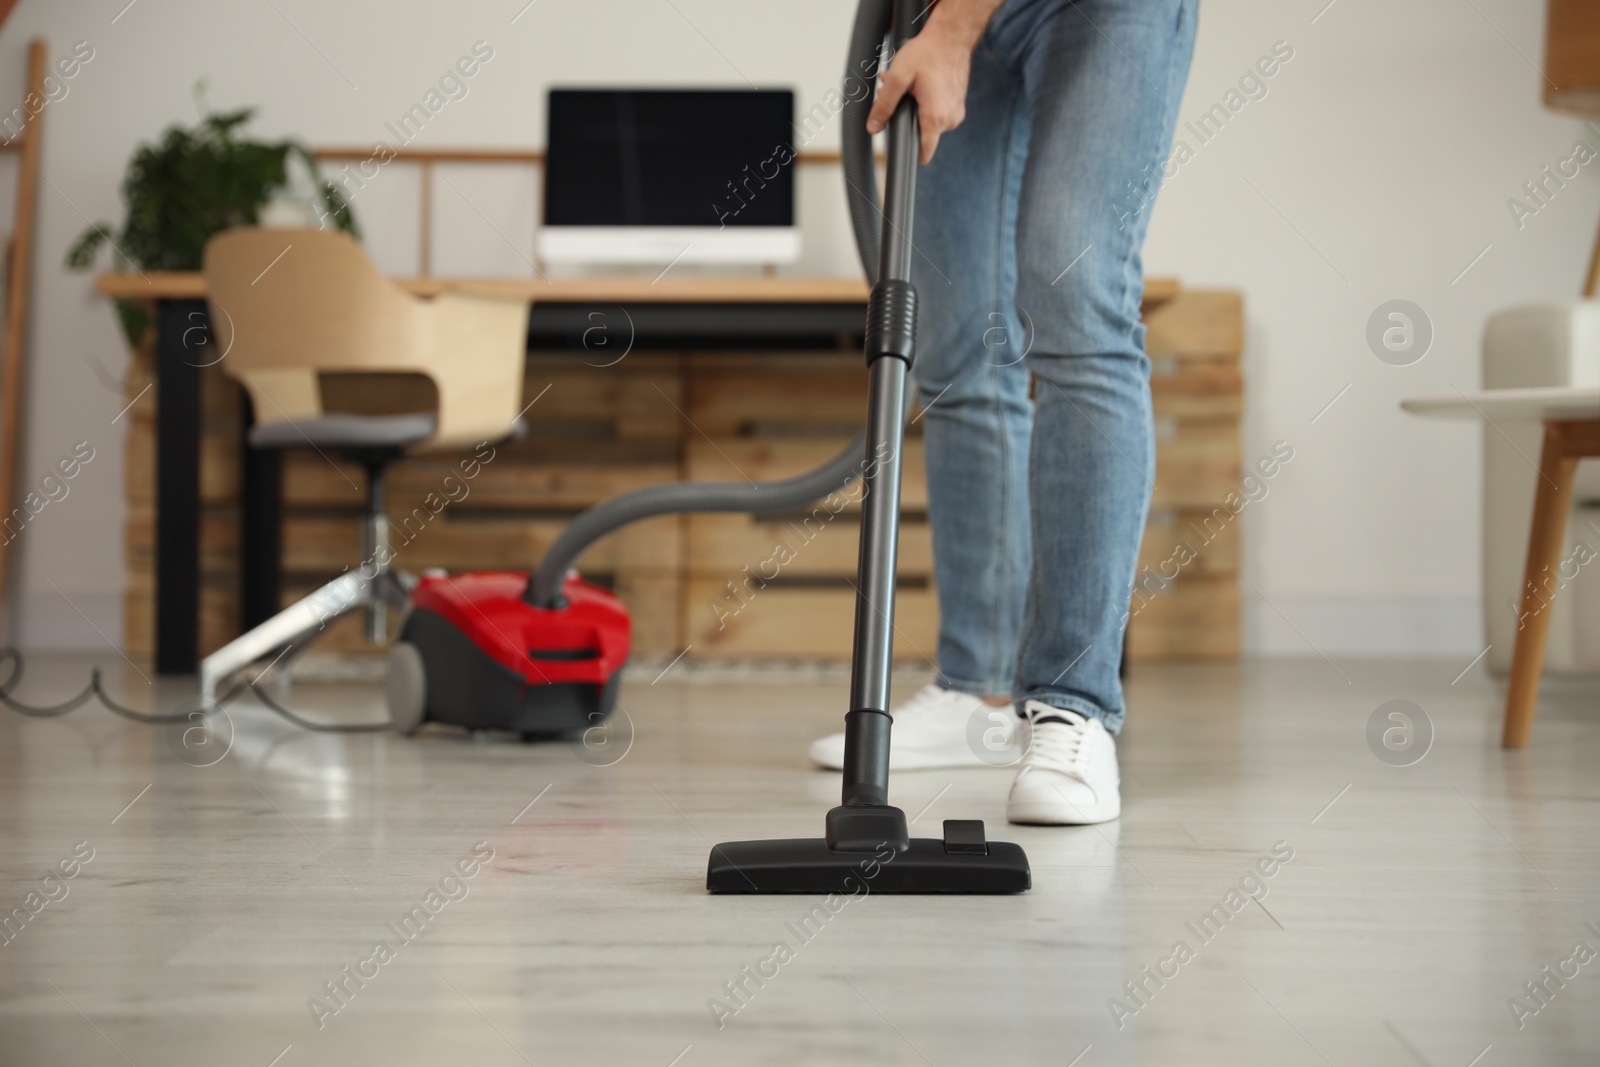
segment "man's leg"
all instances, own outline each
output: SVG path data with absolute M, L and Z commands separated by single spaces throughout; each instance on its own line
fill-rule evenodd
M 974 53 L 965 123 L 942 138 L 936 156 L 919 174 L 912 273 L 919 297 L 917 352 L 913 372 L 921 403 L 936 581 L 940 605 L 939 680 L 894 709 L 890 767 L 902 769 L 1010 762 L 1013 720 L 1009 707 L 1029 561 L 1026 459 L 1031 425 L 1025 330 L 1018 325 L 1012 298 L 1016 275 L 1013 236 L 1027 137 L 1020 75 L 1002 69 L 985 50 Z M 829 769 L 843 766 L 843 734 L 834 734 L 811 745 L 812 760 Z M 981 712 L 978 746 L 969 739 L 972 713 Z M 1003 710 L 981 708 L 981 698 L 999 698 Z
M 1036 407 L 1029 465 L 1033 560 L 1014 692 L 1025 720 L 1026 753 L 1008 799 L 1007 818 L 1018 823 L 1073 824 L 1102 822 L 1120 816 L 1120 780 L 1113 737 L 1126 715 L 1118 675 L 1130 589 L 1154 481 L 1154 453 L 1147 359 L 1143 350 L 1141 245 L 1166 156 L 1192 50 L 1195 0 L 1084 0 L 1058 10 L 1020 52 L 1033 123 L 1018 222 L 1018 303 L 1037 323 L 1038 336 L 1028 361 L 1036 376 Z
M 1029 332 L 1015 313 L 1015 227 L 1028 135 L 1020 74 L 1003 69 L 988 50 L 974 52 L 965 123 L 942 137 L 935 159 L 918 174 L 913 277 L 919 296 L 918 344 L 913 373 L 921 405 L 940 624 L 937 660 L 942 687 L 977 696 L 1008 695 L 1012 692 L 1029 559 L 1027 456 L 1031 416 L 1025 353 Z
M 1028 360 L 1038 380 L 1029 474 L 1032 509 L 1033 559 L 1016 689 L 1018 701 L 1037 700 L 1099 719 L 1114 734 L 1125 716 L 1118 673 L 1128 599 L 1154 479 L 1154 450 L 1143 324 L 1141 246 L 1167 154 L 1192 50 L 1196 12 L 1193 0 L 1085 0 L 1062 9 L 1030 42 L 1023 63 L 1033 118 L 1029 159 L 1020 202 L 1018 303 L 1037 323 L 1038 337 Z

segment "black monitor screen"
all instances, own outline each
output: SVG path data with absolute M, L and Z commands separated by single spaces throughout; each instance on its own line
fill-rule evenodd
M 794 224 L 792 148 L 793 93 L 789 91 L 683 90 L 590 90 L 558 89 L 549 91 L 543 220 L 550 226 L 790 226 Z

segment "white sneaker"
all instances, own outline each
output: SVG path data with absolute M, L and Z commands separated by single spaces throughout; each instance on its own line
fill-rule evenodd
M 1100 823 L 1115 819 L 1120 815 L 1119 775 L 1114 740 L 1099 720 L 1032 700 L 1025 703 L 1025 755 L 1008 797 L 1007 818 L 1012 823 L 1052 825 L 1076 825 Z
M 890 770 L 901 770 L 977 766 L 1014 765 L 1020 752 L 1016 745 L 1018 719 L 1010 706 L 989 708 L 996 714 L 984 718 L 979 740 L 988 758 L 980 757 L 969 742 L 969 723 L 975 710 L 982 706 L 981 698 L 928 684 L 891 712 L 894 722 L 891 734 Z M 816 740 L 809 749 L 810 759 L 823 768 L 838 770 L 843 768 L 845 735 L 841 732 Z

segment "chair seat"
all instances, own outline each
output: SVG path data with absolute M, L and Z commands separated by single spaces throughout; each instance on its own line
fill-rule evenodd
M 257 425 L 249 431 L 248 440 L 252 447 L 262 449 L 302 447 L 335 448 L 398 448 L 422 442 L 434 434 L 437 424 L 437 416 L 431 412 L 392 415 L 331 414 L 310 418 Z

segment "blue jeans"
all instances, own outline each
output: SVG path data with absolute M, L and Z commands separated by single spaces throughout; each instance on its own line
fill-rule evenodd
M 1037 700 L 1098 718 L 1115 733 L 1125 714 L 1118 672 L 1130 593 L 1154 478 L 1154 444 L 1143 325 L 1141 245 L 1169 147 L 1192 50 L 1197 0 L 1008 0 L 974 54 L 964 123 L 941 139 L 935 158 L 918 176 L 913 277 L 919 291 L 919 339 L 914 374 L 925 422 L 929 507 L 941 617 L 938 660 L 942 686 L 963 692 Z

